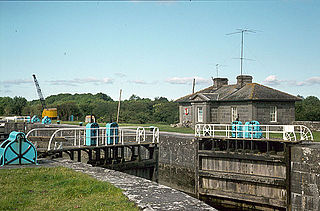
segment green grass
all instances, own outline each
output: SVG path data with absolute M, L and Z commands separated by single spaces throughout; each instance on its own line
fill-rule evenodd
M 54 168 L 32 168 L 10 169 L 0 169 L 0 185 L 1 189 L 0 194 L 0 210 L 73 210 L 77 209 L 86 210 L 139 210 L 134 203 L 129 201 L 122 193 L 121 189 L 115 187 L 109 183 L 99 181 L 85 174 L 73 171 L 73 170 L 62 167 L 58 167 Z

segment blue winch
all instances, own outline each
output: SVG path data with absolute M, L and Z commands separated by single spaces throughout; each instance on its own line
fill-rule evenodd
M 42 120 L 42 124 L 51 124 L 51 119 L 47 116 L 45 116 Z
M 243 126 L 241 121 L 233 121 L 232 124 L 232 138 L 243 138 Z
M 106 138 L 107 144 L 118 144 L 119 140 L 119 137 L 118 124 L 115 122 L 111 123 L 107 123 L 106 126 Z
M 246 122 L 244 128 L 245 134 L 245 138 L 251 138 L 258 139 L 262 138 L 262 132 L 261 132 L 262 130 L 260 126 L 260 123 L 257 121 L 249 121 L 251 122 Z
M 91 146 L 96 145 L 98 138 L 98 133 L 99 125 L 96 123 L 88 123 L 86 126 L 86 144 L 87 146 Z
M 37 164 L 37 153 L 36 149 L 32 143 L 27 140 L 24 133 L 14 131 L 10 133 L 9 138 L 0 144 L 0 166 L 11 164 L 21 165 L 22 164 Z
M 39 123 L 40 122 L 40 118 L 36 115 L 34 115 L 31 119 L 31 123 Z

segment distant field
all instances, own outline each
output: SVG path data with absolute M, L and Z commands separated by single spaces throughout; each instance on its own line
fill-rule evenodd
M 109 183 L 99 181 L 89 176 L 82 173 L 76 172 L 66 168 L 60 167 L 56 168 L 34 168 L 8 169 L 0 169 L 0 185 L 1 189 L 0 194 L 0 210 L 72 210 L 76 209 L 85 210 L 139 210 L 134 203 L 129 201 L 122 193 L 121 189 L 115 187 Z
M 145 124 L 133 124 L 121 123 L 118 125 L 123 126 L 137 126 L 135 127 L 141 126 L 145 127 L 154 126 L 158 127 L 160 131 L 170 132 L 185 133 L 190 134 L 194 134 L 194 130 L 191 128 L 175 128 L 165 124 L 156 124 L 158 123 L 152 124 L 153 123 Z M 320 131 L 313 131 L 313 136 L 315 141 L 320 142 Z M 60 123 L 67 124 L 79 125 L 79 122 L 76 122 L 64 121 Z M 105 127 L 105 123 L 99 123 L 99 125 Z M 278 135 L 277 138 L 281 138 L 281 135 Z M 85 124 L 86 123 L 82 124 L 85 125 Z

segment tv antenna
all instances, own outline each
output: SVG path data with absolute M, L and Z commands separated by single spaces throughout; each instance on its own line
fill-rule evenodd
M 218 79 L 219 75 L 219 67 L 224 67 L 227 65 L 222 65 L 217 63 L 216 65 L 215 63 L 216 68 L 216 72 L 217 76 L 216 76 Z
M 216 78 L 220 77 L 219 76 L 219 69 L 220 71 L 221 67 L 225 67 L 228 65 L 224 65 L 216 63 L 209 63 L 210 67 L 211 65 L 215 65 L 216 71 Z
M 242 75 L 243 69 L 243 61 L 245 58 L 243 56 L 243 51 L 244 35 L 246 33 L 256 33 L 256 31 L 245 29 L 237 29 L 237 31 L 235 32 L 229 33 L 225 35 L 231 35 L 241 33 L 241 48 L 240 63 L 240 75 Z

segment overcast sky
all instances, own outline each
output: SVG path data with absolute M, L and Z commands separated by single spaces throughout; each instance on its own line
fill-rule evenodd
M 44 96 L 62 93 L 106 93 L 114 99 L 118 99 L 119 89 L 123 89 L 123 97 L 127 98 L 134 94 L 143 97 L 153 98 L 159 96 L 175 99 L 190 93 L 192 89 L 192 79 L 196 78 L 196 91 L 212 84 L 211 77 L 217 77 L 216 64 L 220 64 L 218 76 L 229 78 L 229 83 L 235 83 L 236 76 L 240 74 L 240 46 L 241 34 L 225 35 L 241 28 L 253 30 L 257 33 L 246 33 L 244 39 L 244 56 L 248 59 L 244 63 L 244 74 L 252 75 L 254 81 L 294 95 L 310 96 L 308 95 L 320 96 L 320 2 L 315 0 L 243 1 L 193 1 L 171 1 L 167 2 L 141 1 L 113 2 L 109 1 L 85 2 L 0 2 L 0 96 L 22 96 L 30 100 L 38 98 L 31 74 L 36 74 Z

